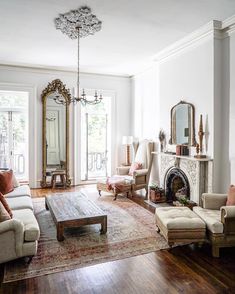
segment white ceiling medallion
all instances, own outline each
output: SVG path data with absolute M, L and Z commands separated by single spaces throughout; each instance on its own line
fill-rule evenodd
M 72 10 L 69 12 L 64 14 L 60 14 L 58 18 L 55 19 L 55 23 L 56 29 L 62 30 L 61 31 L 72 39 L 76 39 L 77 37 L 78 30 L 77 29 L 79 26 L 79 37 L 84 37 L 95 34 L 97 32 L 101 30 L 102 23 L 95 15 L 91 13 L 91 9 L 90 8 L 86 6 L 82 6 L 77 10 Z

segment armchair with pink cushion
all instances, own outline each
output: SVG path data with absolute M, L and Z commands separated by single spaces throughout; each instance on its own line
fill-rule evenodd
M 136 151 L 133 162 L 134 163 L 139 167 L 133 171 L 133 174 L 129 174 L 131 166 L 123 166 L 117 167 L 117 174 L 120 175 L 128 175 L 133 177 L 132 187 L 132 191 L 140 190 L 141 189 L 145 189 L 146 191 L 146 195 L 147 197 L 149 180 L 152 164 L 153 158 L 152 151 L 154 151 L 154 142 L 147 140 L 143 140 L 138 143 L 136 147 Z

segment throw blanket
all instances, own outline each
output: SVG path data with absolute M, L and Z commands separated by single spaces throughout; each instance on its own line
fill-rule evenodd
M 115 175 L 111 177 L 108 177 L 106 183 L 109 191 L 116 189 L 117 192 L 122 192 L 125 186 L 130 185 L 132 184 L 132 180 L 127 178 L 128 177 Z

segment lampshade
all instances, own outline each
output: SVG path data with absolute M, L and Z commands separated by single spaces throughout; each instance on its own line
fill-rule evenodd
M 133 142 L 133 136 L 123 136 L 122 139 L 122 144 L 125 145 L 131 145 Z

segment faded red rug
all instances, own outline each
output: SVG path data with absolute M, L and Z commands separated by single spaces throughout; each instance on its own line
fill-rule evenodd
M 169 248 L 163 237 L 156 232 L 155 222 L 153 214 L 127 198 L 119 196 L 117 200 L 113 202 L 113 196 L 107 194 L 99 198 L 97 192 L 93 189 L 82 190 L 108 215 L 108 230 L 106 235 L 100 235 L 100 225 L 85 226 L 80 228 L 74 228 L 66 229 L 65 234 L 65 240 L 59 243 L 56 238 L 56 229 L 52 218 L 50 212 L 45 209 L 45 202 L 43 198 L 37 198 L 33 200 L 36 217 L 40 225 L 41 235 L 38 246 L 38 253 L 28 265 L 22 260 L 12 261 L 6 264 L 4 275 L 4 283 L 69 270 L 96 264 L 125 258 L 143 254 L 162 249 Z

